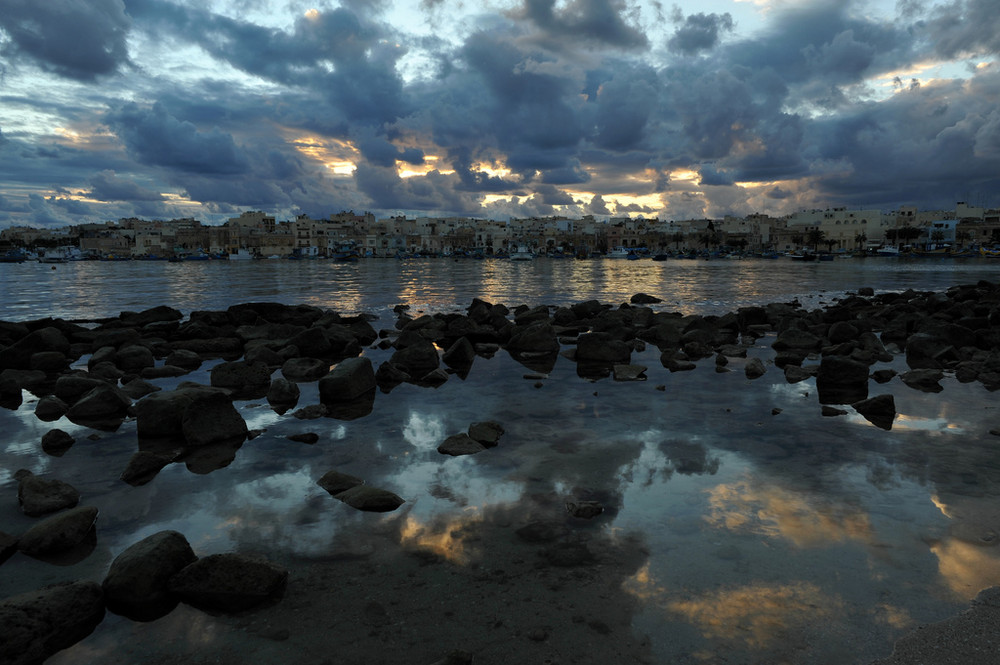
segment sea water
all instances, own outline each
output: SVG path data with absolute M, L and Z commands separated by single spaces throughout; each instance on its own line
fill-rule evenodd
M 877 429 L 847 405 L 843 416 L 823 416 L 812 379 L 790 385 L 772 363 L 771 337 L 763 337 L 747 350 L 767 363 L 765 376 L 749 381 L 735 358 L 724 373 L 708 358 L 690 372 L 667 372 L 653 347 L 633 354 L 632 362 L 647 366 L 645 382 L 581 378 L 574 364 L 561 356 L 547 375 L 533 373 L 503 352 L 476 361 L 467 376 L 454 375 L 437 389 L 404 384 L 376 397 L 371 413 L 354 419 L 303 421 L 272 411 L 262 399 L 235 402 L 249 427 L 265 433 L 240 447 L 169 465 L 148 484 L 133 488 L 118 477 L 136 448 L 135 423 L 127 422 L 115 432 L 95 432 L 67 421 L 39 422 L 31 394 L 17 411 L 0 410 L 0 531 L 18 535 L 35 522 L 17 509 L 15 471 L 24 468 L 69 482 L 100 512 L 97 546 L 84 559 L 55 565 L 17 554 L 0 567 L 0 598 L 64 580 L 101 579 L 114 556 L 140 538 L 166 528 L 182 532 L 200 556 L 225 551 L 264 551 L 285 562 L 325 560 L 342 535 L 373 524 L 344 506 L 333 510 L 315 480 L 331 468 L 350 473 L 405 497 L 405 514 L 377 517 L 402 521 L 409 545 L 437 549 L 455 566 L 474 565 L 476 554 L 492 544 L 448 537 L 498 511 L 528 519 L 543 506 L 599 499 L 606 511 L 582 527 L 606 538 L 635 538 L 643 559 L 618 590 L 635 601 L 632 629 L 648 639 L 655 663 L 865 663 L 889 653 L 896 638 L 918 626 L 960 612 L 981 589 L 1000 583 L 999 439 L 988 433 L 1000 424 L 993 396 L 978 383 L 962 384 L 946 374 L 940 394 L 919 392 L 896 380 L 869 390 L 894 394 L 898 414 L 891 430 Z M 857 259 L 802 265 L 783 260 L 703 261 L 538 260 L 526 262 L 426 260 L 367 260 L 352 265 L 310 261 L 93 263 L 0 265 L 4 288 L 0 319 L 26 320 L 50 316 L 86 321 L 165 304 L 187 313 L 256 300 L 311 304 L 346 314 L 371 313 L 376 328 L 393 328 L 393 306 L 407 303 L 410 313 L 462 311 L 476 297 L 495 303 L 564 305 L 591 299 L 617 306 L 639 291 L 662 298 L 655 310 L 717 315 L 748 305 L 795 301 L 812 310 L 863 286 L 881 291 L 930 290 L 1000 278 L 1000 262 Z M 116 644 L 133 640 L 174 640 L 167 620 L 139 625 L 111 615 L 89 638 L 51 659 L 56 663 L 112 662 Z M 496 420 L 507 430 L 498 447 L 463 459 L 437 454 L 439 442 L 481 420 Z M 38 440 L 52 426 L 73 434 L 78 440 L 61 458 L 44 454 Z M 156 382 L 168 389 L 185 379 L 207 382 L 211 361 L 190 376 Z M 312 447 L 285 438 L 306 428 L 321 434 Z M 299 407 L 318 402 L 316 384 L 303 384 Z M 363 352 L 378 366 L 391 352 L 371 347 Z M 906 370 L 902 358 L 878 366 Z

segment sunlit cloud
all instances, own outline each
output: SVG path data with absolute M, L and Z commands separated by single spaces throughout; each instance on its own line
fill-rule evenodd
M 772 485 L 762 485 L 746 480 L 718 485 L 708 490 L 710 510 L 705 520 L 712 526 L 733 531 L 746 532 L 784 538 L 799 547 L 819 547 L 835 542 L 852 541 L 871 543 L 874 537 L 868 513 L 860 506 L 832 502 Z

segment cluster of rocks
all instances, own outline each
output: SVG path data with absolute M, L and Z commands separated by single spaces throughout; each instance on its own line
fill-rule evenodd
M 654 345 L 662 365 L 672 372 L 691 370 L 703 359 L 714 358 L 715 371 L 728 372 L 737 357 L 748 380 L 764 376 L 770 366 L 746 351 L 764 336 L 773 336 L 774 363 L 789 383 L 815 377 L 824 416 L 846 413 L 829 405 L 849 404 L 879 427 L 890 428 L 896 413 L 891 393 L 869 396 L 869 386 L 895 379 L 895 370 L 872 366 L 904 354 L 908 369 L 898 378 L 918 390 L 937 391 L 946 371 L 962 382 L 980 381 L 988 390 L 1000 389 L 1000 286 L 983 281 L 940 292 L 876 293 L 866 288 L 821 309 L 806 311 L 796 302 L 747 307 L 718 317 L 655 311 L 656 297 L 638 293 L 618 308 L 592 300 L 565 307 L 509 307 L 475 299 L 465 312 L 412 316 L 400 305 L 393 328 L 376 331 L 367 316 L 343 316 L 311 306 L 251 302 L 219 311 L 193 311 L 188 318 L 166 306 L 84 324 L 49 318 L 24 322 L 0 322 L 0 407 L 19 408 L 24 389 L 39 397 L 34 414 L 45 423 L 63 419 L 98 430 L 115 430 L 127 419 L 135 419 L 139 444 L 121 479 L 135 485 L 147 482 L 172 461 L 218 469 L 252 435 L 232 400 L 264 397 L 279 414 L 297 407 L 300 383 L 317 381 L 321 403 L 296 410 L 294 417 L 358 418 L 370 412 L 377 392 L 388 393 L 403 382 L 432 387 L 470 371 L 477 357 L 489 357 L 503 349 L 542 378 L 561 355 L 575 362 L 580 377 L 642 380 L 646 367 L 632 364 L 632 354 Z M 17 643 L 28 654 L 36 654 L 39 642 L 57 650 L 103 616 L 104 607 L 141 618 L 179 600 L 222 612 L 253 603 L 228 586 L 237 578 L 258 579 L 270 599 L 285 577 L 268 564 L 228 555 L 194 560 L 182 536 L 158 534 L 117 559 L 112 570 L 143 570 L 145 582 L 116 582 L 67 584 L 6 601 L 0 607 L 5 625 L 36 626 L 23 629 L 36 637 Z M 64 556 L 93 546 L 97 509 L 78 505 L 79 493 L 63 482 L 18 471 L 19 499 L 25 514 L 44 518 L 18 538 L 0 533 L 0 563 L 17 550 L 39 558 Z M 318 481 L 333 497 L 359 510 L 382 512 L 398 509 L 403 498 L 333 470 Z M 451 456 L 477 453 L 497 444 L 504 428 L 487 420 L 443 441 L 437 451 Z M 189 374 L 209 359 L 221 359 L 211 368 L 209 386 L 183 380 L 169 391 L 151 382 Z M 73 437 L 55 428 L 42 438 L 43 451 L 57 457 L 74 444 Z M 575 503 L 566 509 L 583 520 L 601 513 L 601 506 Z M 376 368 L 361 350 L 374 344 L 392 354 Z M 216 589 L 196 598 L 193 587 Z
M 0 662 L 16 665 L 31 665 L 42 662 L 56 652 L 71 646 L 88 635 L 101 623 L 107 610 L 137 621 L 150 621 L 166 615 L 182 602 L 211 613 L 237 613 L 279 600 L 287 583 L 287 571 L 261 558 L 235 553 L 224 553 L 198 558 L 183 535 L 175 531 L 161 531 L 133 544 L 116 557 L 102 583 L 83 581 L 54 585 L 8 598 L 0 602 L 0 625 L 4 625 L 4 638 L 0 643 Z

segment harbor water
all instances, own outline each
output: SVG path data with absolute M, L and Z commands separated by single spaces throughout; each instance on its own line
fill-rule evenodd
M 277 606 L 241 616 L 211 616 L 185 606 L 154 622 L 136 622 L 110 613 L 90 636 L 47 661 L 56 664 L 157 662 L 433 662 L 456 648 L 480 655 L 474 662 L 501 662 L 505 652 L 540 663 L 596 662 L 591 656 L 658 663 L 867 663 L 888 655 L 903 633 L 962 611 L 981 589 L 1000 584 L 1000 462 L 996 398 L 979 383 L 961 383 L 947 373 L 938 394 L 911 389 L 897 378 L 870 391 L 893 393 L 898 414 L 890 430 L 875 427 L 847 405 L 840 416 L 823 415 L 813 379 L 790 384 L 773 364 L 772 336 L 754 340 L 747 356 L 763 360 L 768 372 L 750 381 L 737 357 L 721 372 L 710 357 L 688 372 L 668 372 L 654 347 L 632 353 L 632 362 L 647 367 L 643 381 L 586 378 L 564 356 L 542 375 L 500 351 L 434 388 L 405 384 L 377 395 L 370 413 L 306 420 L 272 410 L 264 400 L 238 400 L 235 405 L 258 436 L 238 448 L 170 464 L 149 483 L 134 488 L 118 478 L 138 446 L 134 420 L 111 432 L 96 432 L 63 419 L 45 424 L 33 416 L 37 398 L 28 393 L 18 410 L 0 410 L 0 531 L 17 535 L 35 523 L 17 507 L 17 469 L 68 481 L 100 512 L 95 548 L 80 560 L 49 562 L 17 554 L 0 566 L 0 598 L 65 580 L 101 580 L 115 556 L 135 541 L 166 528 L 183 533 L 199 556 L 231 551 L 260 554 L 289 568 L 289 589 Z M 410 305 L 409 314 L 462 311 L 476 298 L 508 305 L 564 305 L 594 299 L 617 307 L 639 291 L 662 299 L 653 310 L 718 315 L 746 306 L 789 301 L 814 310 L 865 286 L 884 291 L 927 290 L 1000 279 L 1000 263 L 987 260 L 915 261 L 866 258 L 802 264 L 785 260 L 421 260 L 66 263 L 0 265 L 0 319 L 23 321 L 50 316 L 85 322 L 166 304 L 187 313 L 247 302 L 303 303 L 347 314 L 370 313 L 375 328 L 393 329 L 395 305 Z M 392 514 L 360 513 L 331 498 L 315 481 L 334 468 L 396 493 L 407 502 Z M 454 459 L 436 452 L 443 439 L 489 419 L 505 428 L 497 448 Z M 544 537 L 525 538 L 525 525 L 551 525 L 588 555 L 563 566 Z M 77 440 L 61 457 L 44 453 L 39 440 L 52 426 L 65 430 Z M 168 390 L 185 379 L 208 383 L 209 361 L 189 376 L 154 381 Z M 593 500 L 605 510 L 591 519 L 573 518 L 567 509 Z M 304 383 L 298 407 L 319 403 L 316 383 Z M 376 366 L 390 357 L 391 349 L 364 349 Z M 320 435 L 312 445 L 286 438 L 306 430 Z M 901 356 L 876 368 L 907 369 Z

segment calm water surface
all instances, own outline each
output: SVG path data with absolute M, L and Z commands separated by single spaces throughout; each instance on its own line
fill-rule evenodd
M 101 511 L 96 549 L 82 561 L 53 565 L 17 554 L 0 568 L 0 597 L 66 579 L 101 579 L 115 555 L 142 536 L 167 528 L 183 532 L 199 555 L 232 550 L 265 551 L 284 559 L 320 560 L 344 534 L 378 521 L 403 520 L 409 546 L 435 548 L 454 565 L 470 565 L 484 544 L 446 536 L 502 507 L 529 519 L 547 503 L 599 498 L 608 510 L 589 527 L 606 535 L 639 534 L 648 557 L 620 591 L 639 600 L 633 629 L 649 636 L 658 663 L 864 663 L 889 654 L 895 639 L 916 626 L 955 614 L 984 587 L 1000 584 L 1000 461 L 990 429 L 1000 426 L 994 395 L 946 376 L 938 395 L 910 390 L 897 379 L 870 391 L 894 393 L 899 416 L 889 432 L 874 427 L 855 413 L 823 418 L 812 379 L 790 386 L 773 364 L 761 379 L 747 381 L 738 358 L 721 374 L 709 358 L 691 372 L 669 373 L 650 348 L 632 359 L 648 367 L 646 382 L 589 381 L 578 376 L 575 365 L 561 356 L 547 379 L 524 379 L 527 370 L 504 353 L 476 360 L 470 374 L 433 389 L 405 385 L 377 395 L 372 413 L 354 420 L 301 421 L 271 411 L 263 400 L 236 402 L 250 427 L 267 431 L 239 449 L 169 465 L 149 484 L 133 488 L 117 478 L 137 446 L 134 422 L 88 441 L 91 431 L 64 420 L 44 424 L 33 417 L 34 396 L 16 411 L 1 410 L 0 530 L 17 534 L 34 523 L 17 509 L 14 470 L 25 468 L 66 480 Z M 187 312 L 254 300 L 312 304 L 346 313 L 368 311 L 380 316 L 374 327 L 392 327 L 391 307 L 402 302 L 427 311 L 461 310 L 475 297 L 507 304 L 565 304 L 593 298 L 616 305 L 640 290 L 665 299 L 658 309 L 718 314 L 744 305 L 796 299 L 811 308 L 864 285 L 879 291 L 941 288 L 1000 276 L 1000 263 L 849 260 L 800 266 L 786 261 L 536 261 L 531 263 L 372 260 L 355 264 L 272 261 L 245 263 L 95 263 L 0 266 L 5 288 L 0 319 L 62 318 L 91 319 L 166 303 Z M 402 513 L 363 516 L 333 502 L 314 482 L 333 467 L 405 497 Z M 166 619 L 141 625 L 110 615 L 91 637 L 52 659 L 53 664 L 84 663 L 109 657 L 121 641 L 166 639 Z M 507 427 L 500 446 L 474 456 L 446 459 L 435 451 L 442 439 L 488 418 Z M 61 427 L 79 440 L 62 458 L 43 454 L 38 441 L 50 427 Z M 314 447 L 288 441 L 286 435 L 307 430 L 321 433 Z M 767 337 L 749 350 L 767 363 L 774 357 Z M 319 402 L 315 383 L 304 384 L 299 406 Z M 367 349 L 375 365 L 389 358 L 387 350 Z M 213 360 L 188 378 L 205 382 Z M 885 366 L 904 369 L 901 358 Z

